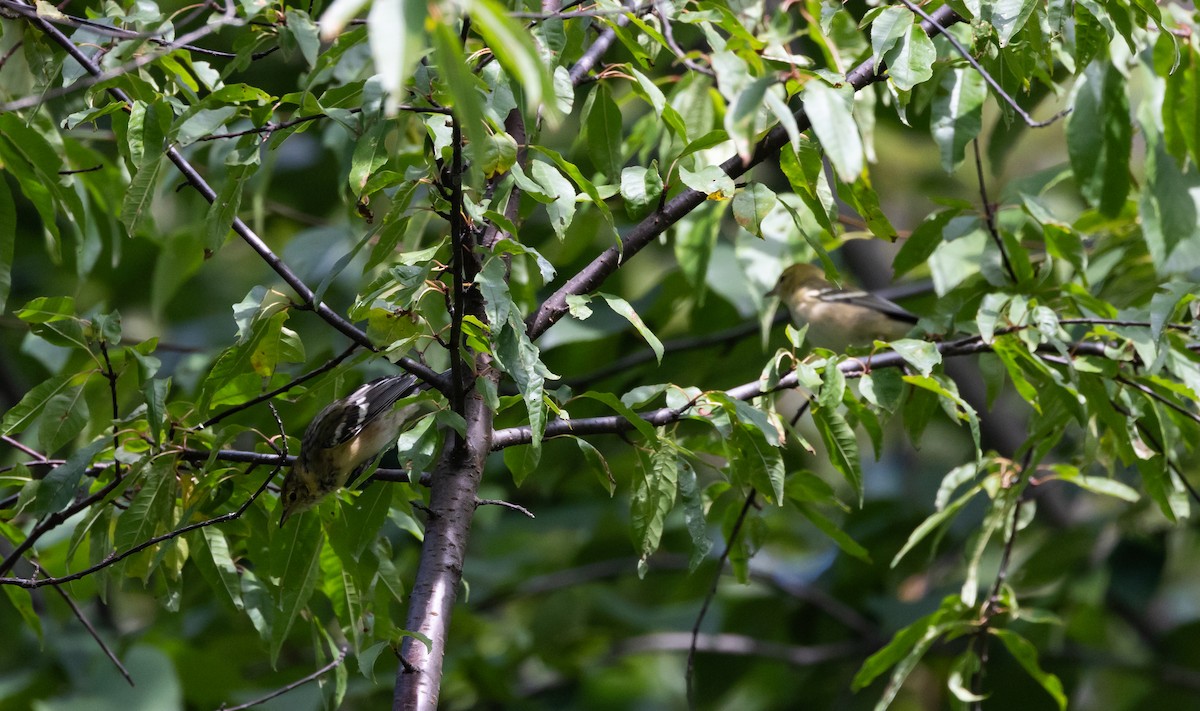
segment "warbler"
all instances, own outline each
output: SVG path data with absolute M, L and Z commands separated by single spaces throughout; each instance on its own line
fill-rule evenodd
M 905 309 L 887 300 L 864 291 L 838 288 L 826 280 L 822 269 L 810 264 L 801 263 L 790 266 L 784 270 L 775 286 L 767 295 L 779 297 L 789 310 L 796 326 L 808 325 L 807 339 L 812 345 L 842 352 L 849 346 L 869 345 L 875 340 L 893 340 L 905 336 L 918 319 Z
M 350 485 L 386 450 L 395 444 L 399 434 L 422 407 L 416 403 L 397 408 L 392 407 L 398 400 L 416 394 L 420 383 L 414 375 L 404 374 L 379 378 L 363 385 L 348 395 L 326 406 L 309 424 L 302 439 L 300 452 L 284 480 L 281 493 L 282 507 L 280 526 L 290 517 L 306 510 L 337 489 Z

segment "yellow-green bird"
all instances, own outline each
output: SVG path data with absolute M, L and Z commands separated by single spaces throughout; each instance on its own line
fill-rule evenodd
M 795 264 L 785 269 L 774 288 L 767 294 L 779 297 L 789 310 L 797 327 L 808 325 L 806 340 L 815 346 L 843 353 L 848 346 L 870 345 L 874 340 L 894 340 L 905 336 L 917 321 L 917 317 L 901 307 L 885 299 L 861 290 L 839 288 L 827 281 L 822 269 L 810 264 Z
M 379 378 L 363 385 L 347 396 L 328 405 L 315 417 L 306 430 L 301 443 L 301 450 L 284 480 L 281 493 L 282 509 L 280 527 L 290 517 L 306 510 L 337 489 L 351 485 L 374 461 L 378 456 L 395 444 L 400 432 L 413 421 L 421 406 L 414 403 L 397 409 L 393 407 L 398 400 L 416 394 L 420 388 L 416 377 L 408 374 Z

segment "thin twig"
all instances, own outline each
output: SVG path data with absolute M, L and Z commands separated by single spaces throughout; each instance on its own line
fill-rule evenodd
M 60 587 L 55 587 L 55 591 L 59 594 L 104 653 L 118 670 L 132 688 L 136 686 L 130 673 L 117 656 L 105 642 L 83 612 L 65 590 Z M 39 564 L 35 561 L 30 561 L 37 573 L 44 572 Z
M 955 49 L 984 79 L 1026 123 L 1030 128 L 1040 128 L 1050 125 L 1069 113 L 1071 108 L 1065 109 L 1057 113 L 1045 121 L 1035 121 L 1000 85 L 979 63 L 953 35 L 947 32 L 944 26 L 937 19 L 909 0 L 899 0 L 908 8 L 939 31 L 951 44 Z M 962 20 L 955 14 L 948 22 L 957 22 Z M 940 8 L 932 14 L 936 15 L 944 8 Z
M 200 425 L 198 429 L 206 429 L 229 416 L 245 410 L 257 404 L 271 399 L 315 377 L 333 369 L 351 355 L 359 348 L 359 344 L 352 344 L 340 354 L 322 365 L 294 379 L 282 386 L 238 405 L 233 406 L 211 417 Z
M 523 514 L 531 519 L 536 519 L 535 515 L 525 507 L 508 501 L 496 499 L 476 499 L 476 507 L 488 505 L 494 505 L 516 511 Z
M 748 494 L 730 532 L 725 549 L 720 557 L 708 592 L 705 597 L 692 629 L 686 662 L 685 683 L 689 708 L 696 708 L 694 681 L 694 664 L 700 628 L 718 589 L 720 579 L 727 561 L 736 542 L 741 529 L 749 511 L 754 505 L 757 491 L 752 488 Z
M 982 698 L 983 694 L 982 687 L 985 669 L 988 659 L 990 635 L 988 631 L 993 618 L 999 611 L 998 605 L 1002 587 L 1008 576 L 1024 498 L 1024 490 L 1017 492 L 1000 561 L 994 582 L 982 611 L 980 624 L 974 633 L 971 646 L 978 659 L 978 667 L 972 676 L 971 688 L 973 693 Z M 1033 450 L 1032 446 L 1026 451 L 1017 479 L 1010 487 L 1023 487 L 1028 476 L 1028 470 L 1032 460 Z M 973 708 L 977 711 L 981 709 L 981 701 L 974 701 Z
M 49 15 L 40 16 L 54 23 L 73 28 L 84 28 L 96 34 L 118 39 L 129 40 L 143 39 L 158 46 L 171 46 L 173 43 L 159 36 L 159 32 L 140 32 L 106 25 L 84 18 L 60 13 L 57 17 Z M 239 56 L 235 53 L 211 49 L 185 43 L 174 48 L 198 54 L 219 58 L 235 59 Z M 27 17 L 37 16 L 36 9 L 16 0 L 0 0 L 0 6 Z M 251 55 L 251 60 L 258 60 L 278 50 L 277 46 Z
M 628 432 L 634 429 L 634 425 L 622 415 L 564 419 L 556 418 L 546 424 L 543 435 L 546 439 L 563 435 L 616 434 Z M 837 366 L 846 377 L 852 378 L 864 376 L 873 369 L 903 367 L 907 361 L 896 351 L 887 351 L 866 357 L 841 361 Z M 795 388 L 800 383 L 794 371 L 782 377 L 771 388 L 764 388 L 757 380 L 725 390 L 723 395 L 738 400 L 748 400 L 774 392 Z M 991 346 L 981 336 L 975 335 L 935 344 L 937 350 L 944 357 L 958 357 L 993 351 Z M 530 443 L 532 434 L 528 425 L 499 429 L 492 438 L 493 450 Z M 639 417 L 654 426 L 661 426 L 677 421 L 690 411 L 692 402 L 680 407 L 664 408 L 638 413 Z M 1106 357 L 1109 344 L 1091 341 L 1081 341 L 1067 344 L 1067 348 L 1072 354 Z M 1055 358 L 1058 351 L 1049 345 L 1042 345 L 1037 350 L 1047 361 Z M 1017 331 L 1023 327 L 996 330 L 997 335 Z
M 113 369 L 105 339 L 100 339 L 99 344 L 105 365 L 105 377 L 109 383 L 113 424 L 114 468 L 114 477 L 119 480 L 123 475 L 119 459 L 115 455 L 120 448 L 119 433 L 119 411 L 117 387 L 118 376 Z
M 220 711 L 243 711 L 266 702 L 317 679 L 340 665 L 344 660 L 348 652 L 348 647 L 341 646 L 337 657 L 327 664 L 313 673 L 280 688 L 266 695 L 252 701 L 234 706 L 227 706 L 223 704 L 219 707 Z
M 593 292 L 621 266 L 694 209 L 707 202 L 708 195 L 695 190 L 686 189 L 677 194 L 623 235 L 619 244 L 605 250 L 569 279 L 543 302 L 526 320 L 527 332 L 531 339 L 536 339 L 568 313 L 567 297 Z M 790 139 L 787 129 L 778 123 L 755 145 L 751 154 L 745 157 L 739 153 L 730 157 L 719 166 L 730 178 L 736 179 L 778 152 Z M 871 58 L 867 58 L 846 75 L 845 82 L 856 91 L 882 79 Z M 933 16 L 950 25 L 961 20 L 948 5 L 935 10 Z M 811 126 L 802 106 L 794 115 L 797 127 L 805 131 Z M 931 36 L 943 31 L 944 25 L 932 21 L 921 26 Z M 577 79 L 574 68 L 570 73 L 573 80 Z
M 183 47 L 214 32 L 225 25 L 241 25 L 240 21 L 236 20 L 233 11 L 233 7 L 231 3 L 218 20 L 211 20 L 204 25 L 183 35 L 176 41 L 165 44 L 157 51 L 147 52 L 138 56 L 133 60 L 125 64 L 103 72 L 85 55 L 79 52 L 84 61 L 72 55 L 83 66 L 88 70 L 91 76 L 77 80 L 70 85 L 17 99 L 0 105 L 0 113 L 30 108 L 44 104 L 48 101 L 86 89 L 106 81 L 123 76 L 154 62 Z M 43 32 L 51 30 L 61 35 L 60 31 L 40 15 L 25 15 L 29 21 L 39 25 Z M 63 35 L 64 39 L 74 48 L 73 43 Z M 121 90 L 109 88 L 110 93 Z M 126 98 L 125 103 L 130 103 Z
M 326 322 L 355 343 L 372 351 L 377 350 L 363 332 L 323 302 L 317 302 L 315 293 L 266 244 L 241 218 L 234 217 L 231 224 L 233 231 L 265 261 L 300 297 L 304 304 Z M 38 16 L 29 20 L 54 41 L 61 46 L 95 78 L 103 74 L 97 65 L 57 28 Z M 166 149 L 166 155 L 193 188 L 210 204 L 218 198 L 216 192 L 175 146 Z M 408 358 L 401 358 L 396 363 L 441 391 L 446 391 L 445 379 L 426 365 Z M 108 87 L 109 94 L 126 105 L 126 111 L 132 104 L 130 97 L 120 88 Z
M 80 511 L 103 499 L 125 480 L 114 477 L 112 481 L 100 490 L 60 511 L 49 514 L 32 529 L 28 535 L 0 564 L 0 576 L 6 575 L 25 552 L 31 548 L 41 537 L 66 521 Z
M 621 641 L 614 653 L 620 655 L 638 654 L 650 652 L 691 650 L 696 649 L 706 652 L 734 656 L 756 656 L 775 659 L 797 666 L 809 666 L 855 656 L 865 656 L 877 646 L 858 641 L 835 642 L 829 644 L 808 646 L 783 644 L 732 633 L 706 634 L 691 639 L 687 633 L 675 632 L 665 632 L 644 635 Z
M 8 435 L 0 435 L 0 442 L 7 444 L 20 451 L 34 458 L 40 462 L 45 462 L 50 461 L 47 456 L 33 449 L 28 447 L 14 438 Z
M 57 586 L 83 578 L 112 565 L 154 545 L 180 536 L 191 531 L 238 518 L 245 512 L 248 508 L 266 489 L 278 470 L 277 468 L 270 472 L 256 492 L 250 497 L 235 511 L 188 525 L 172 531 L 146 540 L 119 554 L 111 554 L 102 561 L 81 571 L 61 577 L 33 578 L 18 578 L 14 577 L 0 578 L 0 585 L 14 585 L 28 589 L 35 589 L 48 585 Z M 258 465 L 252 465 L 250 471 Z
M 1018 278 L 1004 245 L 997 226 L 995 206 L 989 200 L 983 168 L 983 161 L 979 145 L 979 139 L 972 140 L 977 171 L 977 179 L 985 217 L 985 223 L 988 233 L 1000 254 L 1006 271 L 1013 284 L 1018 283 Z

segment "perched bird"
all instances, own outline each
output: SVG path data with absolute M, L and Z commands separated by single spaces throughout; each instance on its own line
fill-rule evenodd
M 304 434 L 299 455 L 284 480 L 281 495 L 282 504 L 281 527 L 288 518 L 306 510 L 337 489 L 350 485 L 381 453 L 395 444 L 399 434 L 422 407 L 416 403 L 396 409 L 392 406 L 400 399 L 416 394 L 420 388 L 418 379 L 409 373 L 376 379 L 361 386 L 350 394 L 328 405 L 313 419 Z
M 894 303 L 864 291 L 838 288 L 826 280 L 823 270 L 813 265 L 801 263 L 793 265 L 784 270 L 776 285 L 768 294 L 779 297 L 788 308 L 797 327 L 808 325 L 807 339 L 812 345 L 842 352 L 849 346 L 870 344 L 874 340 L 892 340 L 904 337 L 917 321 L 917 317 Z

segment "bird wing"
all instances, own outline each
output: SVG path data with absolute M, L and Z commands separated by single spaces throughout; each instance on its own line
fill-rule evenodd
M 917 324 L 918 317 L 900 306 L 886 299 L 862 290 L 850 290 L 835 288 L 831 288 L 820 291 L 817 297 L 823 301 L 833 303 L 843 303 L 867 308 L 881 313 L 893 319 L 912 324 Z
M 309 428 L 321 426 L 329 409 L 340 406 L 345 406 L 344 415 L 329 432 L 311 433 L 314 437 L 306 435 L 306 439 L 313 439 L 320 442 L 322 447 L 332 447 L 348 441 L 358 435 L 366 425 L 390 410 L 396 401 L 413 394 L 419 389 L 419 380 L 409 373 L 395 376 L 385 376 L 366 383 L 341 400 L 330 405 L 315 418 Z

